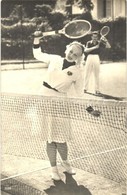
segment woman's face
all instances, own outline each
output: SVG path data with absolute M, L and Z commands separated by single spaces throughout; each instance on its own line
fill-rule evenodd
M 67 61 L 72 62 L 76 61 L 76 60 L 82 56 L 82 48 L 79 48 L 81 47 L 76 45 L 72 45 L 70 46 L 66 49 L 65 53 L 66 57 L 65 55 Z

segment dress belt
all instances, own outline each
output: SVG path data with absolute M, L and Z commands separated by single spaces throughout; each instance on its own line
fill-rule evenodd
M 43 82 L 43 86 L 44 86 L 55 91 L 60 92 L 56 89 L 51 87 L 47 82 Z

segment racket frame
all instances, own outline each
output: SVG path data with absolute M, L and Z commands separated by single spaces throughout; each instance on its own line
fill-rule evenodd
M 91 29 L 92 27 L 90 22 L 86 20 L 75 20 L 71 21 L 65 25 L 63 29 L 59 30 L 46 32 L 42 33 L 43 35 L 41 38 L 44 36 L 46 36 L 58 34 L 63 34 L 67 37 L 73 39 L 81 38 L 90 33 L 91 31 Z M 69 35 L 65 32 L 67 27 L 71 24 L 73 23 L 77 24 L 75 23 L 80 22 L 87 23 L 89 26 L 89 30 L 83 34 L 81 35 L 75 36 L 71 36 Z
M 110 27 L 108 26 L 103 26 L 100 31 L 100 33 L 101 37 L 105 37 L 107 35 L 108 35 L 108 34 L 110 31 Z M 108 29 L 107 33 L 106 32 L 103 36 L 102 31 L 105 27 L 106 28 Z

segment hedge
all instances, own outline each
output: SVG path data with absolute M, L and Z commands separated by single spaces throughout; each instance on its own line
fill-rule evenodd
M 33 59 L 32 48 L 33 37 L 32 35 L 36 28 L 36 18 L 32 18 L 34 19 L 18 22 L 12 25 L 6 25 L 1 23 L 1 49 L 2 47 L 1 58 L 2 60 L 13 59 L 11 60 L 18 59 Z M 104 25 L 108 25 L 110 28 L 110 32 L 107 37 L 112 47 L 110 50 L 106 49 L 102 50 L 101 55 L 101 59 L 104 60 L 109 60 L 116 61 L 125 60 L 126 58 L 126 18 L 119 17 L 114 20 L 101 20 L 103 21 L 92 20 L 90 21 L 92 25 L 92 30 L 100 30 Z M 63 35 L 57 35 L 53 36 L 48 36 L 43 38 L 41 42 L 42 50 L 48 53 L 52 53 L 61 55 L 63 56 L 67 44 L 69 44 L 72 40 L 68 38 Z M 42 21 L 39 25 L 40 29 L 43 31 L 50 31 L 55 29 L 57 25 L 56 24 L 56 18 L 59 17 L 59 28 L 63 26 L 68 22 L 68 18 L 65 17 L 58 13 L 53 17 L 48 19 L 46 18 L 40 18 L 40 22 L 42 19 Z M 88 35 L 78 40 L 80 42 L 84 44 L 91 38 L 90 35 Z

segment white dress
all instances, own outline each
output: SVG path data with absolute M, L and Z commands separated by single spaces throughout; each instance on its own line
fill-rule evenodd
M 43 95 L 44 96 L 54 96 L 58 97 L 63 96 L 64 98 L 67 97 L 79 97 L 83 95 L 83 92 L 84 68 L 80 66 L 75 65 L 70 67 L 63 70 L 62 71 L 63 61 L 65 59 L 58 55 L 54 55 L 43 53 L 42 53 L 40 48 L 36 49 L 33 49 L 33 51 L 34 57 L 40 61 L 42 61 L 48 65 L 48 68 L 47 73 L 45 76 L 44 81 L 49 84 L 52 88 L 54 88 L 59 91 L 58 92 L 52 89 L 50 89 L 42 85 L 41 90 L 40 88 L 39 94 Z M 70 118 L 54 116 L 54 115 L 51 116 L 50 110 L 52 110 L 52 107 L 51 109 L 49 104 L 46 116 L 44 116 L 42 120 L 42 117 L 40 121 L 41 130 L 45 132 L 45 131 L 48 133 L 44 133 L 45 137 L 44 140 L 48 140 L 50 142 L 54 141 L 55 142 L 63 142 L 72 140 L 73 136 L 73 132 L 71 128 L 71 120 Z M 66 109 L 66 111 L 68 116 L 69 116 L 69 106 L 67 111 Z M 55 112 L 57 111 L 57 107 L 54 111 Z M 64 107 L 64 102 L 63 105 Z M 45 127 L 46 129 L 43 128 Z

